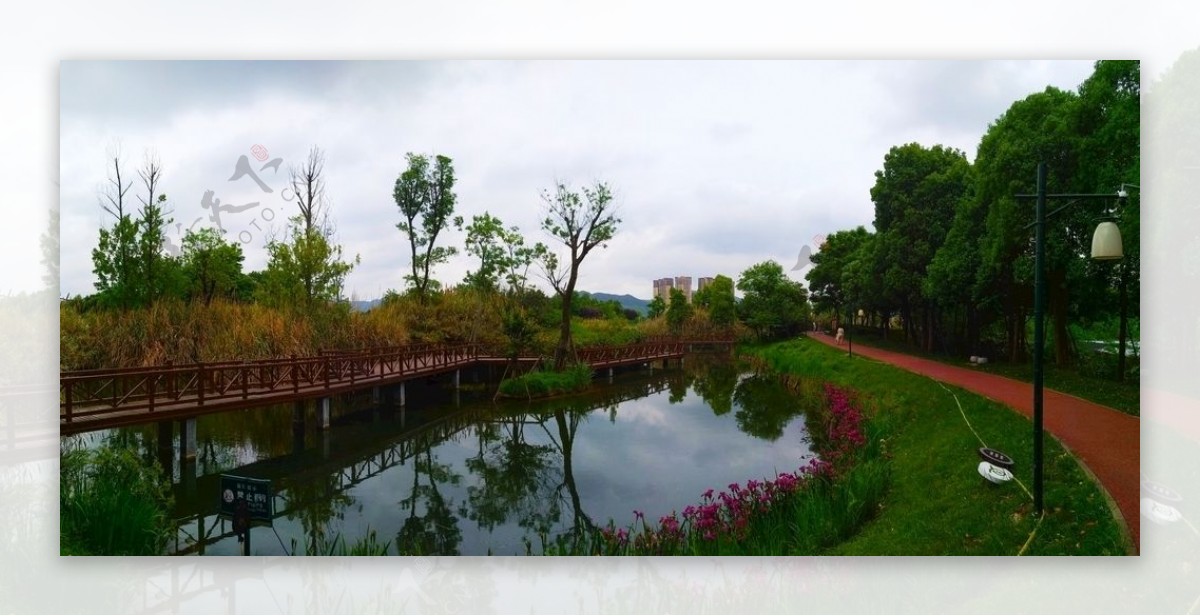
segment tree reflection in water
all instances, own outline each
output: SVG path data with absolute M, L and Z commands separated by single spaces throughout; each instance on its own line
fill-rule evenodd
M 409 511 L 396 538 L 397 549 L 403 554 L 423 554 L 458 555 L 462 537 L 457 518 L 454 513 L 452 501 L 444 497 L 438 488 L 439 484 L 460 485 L 462 478 L 450 465 L 438 462 L 432 452 L 433 443 L 425 434 L 418 438 L 420 444 L 413 458 L 413 482 L 410 495 L 400 501 L 401 508 Z M 421 484 L 421 474 L 425 474 L 427 483 Z M 419 508 L 424 514 L 418 515 Z

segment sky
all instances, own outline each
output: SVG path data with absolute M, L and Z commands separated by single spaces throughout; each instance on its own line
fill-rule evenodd
M 282 235 L 286 219 L 298 211 L 286 188 L 289 167 L 300 165 L 313 145 L 323 149 L 331 216 L 344 252 L 362 259 L 346 279 L 345 296 L 366 300 L 401 287 L 411 260 L 392 191 L 408 152 L 449 156 L 455 165 L 457 213 L 466 219 L 487 212 L 562 253 L 564 248 L 539 228 L 547 207 L 540 194 L 561 182 L 577 190 L 603 180 L 613 189 L 621 225 L 606 249 L 592 252 L 582 266 L 579 290 L 652 297 L 652 280 L 669 276 L 736 276 L 755 263 L 773 259 L 801 283 L 806 269 L 791 272 L 804 245 L 815 250 L 824 234 L 873 222 L 869 190 L 889 148 L 912 142 L 958 148 L 972 160 L 982 134 L 1012 103 L 1049 86 L 1073 90 L 1091 73 L 1093 61 L 459 61 L 319 62 L 181 61 L 65 61 L 60 70 L 60 280 L 62 296 L 94 293 L 91 253 L 101 228 L 113 223 L 99 201 L 116 153 L 134 182 L 130 195 L 143 194 L 136 173 L 148 155 L 159 159 L 172 222 L 167 236 L 175 245 L 188 228 L 216 226 L 210 215 L 217 210 L 228 240 L 243 244 L 246 272 L 266 267 L 265 241 Z M 443 284 L 457 284 L 476 263 L 462 253 L 433 272 Z M 236 170 L 241 156 L 263 184 Z M 462 251 L 464 232 L 443 236 Z

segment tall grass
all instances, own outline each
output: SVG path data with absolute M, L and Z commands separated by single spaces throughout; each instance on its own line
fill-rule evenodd
M 173 529 L 169 514 L 171 503 L 168 487 L 157 464 L 144 463 L 133 451 L 107 448 L 96 450 L 81 449 L 65 452 L 61 459 L 60 490 L 60 552 L 64 555 L 158 555 L 164 549 Z
M 521 398 L 538 398 L 577 392 L 587 389 L 591 385 L 592 371 L 590 367 L 582 363 L 571 366 L 560 372 L 548 370 L 538 370 L 516 377 L 503 380 L 498 387 L 499 394 L 506 397 Z

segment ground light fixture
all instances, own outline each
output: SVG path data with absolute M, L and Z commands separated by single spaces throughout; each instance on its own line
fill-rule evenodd
M 1035 219 L 1031 226 L 1035 227 L 1035 260 L 1034 327 L 1035 333 L 1034 350 L 1033 414 L 1034 502 L 1036 511 L 1040 514 L 1044 511 L 1043 409 L 1046 282 L 1045 275 L 1045 233 L 1046 219 L 1077 203 L 1087 200 L 1110 200 L 1123 198 L 1125 185 L 1116 193 L 1100 194 L 1084 194 L 1070 193 L 1048 194 L 1046 190 L 1047 163 L 1039 162 L 1037 169 L 1037 193 L 1014 195 L 1019 199 L 1036 198 Z M 1120 232 L 1114 221 L 1106 220 L 1100 224 L 1093 235 L 1092 258 L 1099 260 L 1116 260 L 1123 257 L 1123 252 Z M 1047 200 L 1069 200 L 1066 204 L 1047 215 L 1046 206 Z

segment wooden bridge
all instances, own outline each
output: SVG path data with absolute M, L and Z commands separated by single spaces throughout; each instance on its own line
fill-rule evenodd
M 60 379 L 60 435 L 66 435 L 151 422 L 192 419 L 203 414 L 254 408 L 316 398 L 328 401 L 330 396 L 377 386 L 402 385 L 409 380 L 453 373 L 457 386 L 460 370 L 482 364 L 506 362 L 510 359 L 487 351 L 476 344 L 448 346 L 418 345 L 323 353 L 314 357 L 306 357 L 64 372 Z M 582 348 L 577 353 L 578 360 L 597 370 L 682 357 L 691 346 L 699 344 L 731 344 L 732 340 L 709 341 L 654 340 L 629 345 Z M 526 357 L 517 360 L 524 363 L 535 362 L 538 358 Z M 402 389 L 399 404 L 404 405 Z

